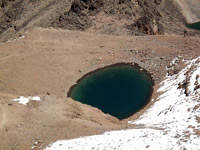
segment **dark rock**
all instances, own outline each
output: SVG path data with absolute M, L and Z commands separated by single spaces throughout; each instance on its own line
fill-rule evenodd
M 199 76 L 200 75 L 196 75 L 196 80 L 198 80 Z
M 156 34 L 163 34 L 164 32 L 162 25 L 158 22 L 160 21 L 155 19 L 149 18 L 146 16 L 143 17 L 139 18 L 134 24 L 135 27 L 139 29 L 137 30 L 139 30 L 145 34 L 153 35 Z
M 178 89 L 184 88 L 182 86 L 182 85 L 181 81 L 179 84 L 178 82 Z
M 197 89 L 200 89 L 200 85 L 196 85 L 194 89 L 195 92 Z
M 179 65 L 175 65 L 174 68 L 173 72 L 174 70 L 174 74 L 178 74 L 181 70 L 181 67 Z

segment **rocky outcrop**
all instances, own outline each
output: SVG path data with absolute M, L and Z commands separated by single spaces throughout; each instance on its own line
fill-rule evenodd
M 86 29 L 90 27 L 92 23 L 89 17 L 89 15 L 96 14 L 97 12 L 104 4 L 102 0 L 93 1 L 93 0 L 84 1 L 82 0 L 75 0 L 72 4 L 70 10 L 65 12 L 58 17 L 60 18 L 56 18 L 52 23 L 53 26 L 55 27 L 59 27 L 63 28 L 72 29 L 82 30 Z
M 145 17 L 147 16 L 145 16 L 140 18 L 131 26 L 134 27 L 140 31 L 145 34 L 151 35 L 162 34 L 164 33 L 164 29 L 160 23 L 158 18 L 156 21 L 156 19 Z
M 0 8 L 1 13 L 0 11 L 1 16 L 0 23 L 1 27 L 0 25 L 0 34 L 7 30 L 8 28 L 13 27 L 14 27 L 14 21 L 18 20 L 20 17 L 23 11 L 24 11 L 23 0 L 4 0 L 0 1 L 0 6 L 1 10 Z
M 98 0 L 97 1 L 89 0 L 85 1 L 81 0 L 76 0 L 71 4 L 71 9 L 63 14 L 57 19 L 53 23 L 53 27 L 59 27 L 71 29 L 78 29 L 83 30 L 88 28 L 92 26 L 93 22 L 91 21 L 90 16 L 94 16 L 101 12 L 105 13 L 107 17 L 111 16 L 110 17 L 116 20 L 120 20 L 124 19 L 126 20 L 123 28 L 129 29 L 133 33 L 136 35 L 147 34 L 151 35 L 158 34 L 163 34 L 168 31 L 168 29 L 165 30 L 162 24 L 166 15 L 171 16 L 171 18 L 175 18 L 174 13 L 171 13 L 171 3 L 169 2 L 164 2 L 160 0 L 138 0 L 134 1 L 128 0 L 112 0 L 108 1 Z M 170 9 L 168 11 L 168 7 L 165 8 L 165 11 L 162 11 L 164 5 L 169 5 Z M 176 14 L 180 14 L 178 10 L 174 10 Z M 178 18 L 181 23 L 183 18 Z M 108 25 L 111 27 L 112 29 L 112 25 Z

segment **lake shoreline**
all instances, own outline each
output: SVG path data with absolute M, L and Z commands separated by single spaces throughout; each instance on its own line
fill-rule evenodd
M 1 70 L 0 78 L 1 78 L 0 86 L 1 90 L 0 94 L 1 96 L 0 107 L 5 114 L 3 126 L 0 127 L 1 135 L 4 139 L 0 141 L 0 145 L 1 149 L 13 149 L 9 143 L 17 143 L 17 149 L 30 149 L 35 142 L 37 136 L 44 142 L 37 145 L 44 147 L 50 143 L 59 139 L 72 139 L 78 137 L 104 133 L 106 131 L 135 128 L 137 126 L 128 124 L 128 121 L 132 121 L 138 118 L 150 108 L 154 103 L 153 99 L 160 94 L 156 91 L 160 87 L 160 83 L 165 79 L 167 72 L 172 75 L 185 66 L 177 64 L 173 68 L 170 64 L 174 58 L 178 57 L 180 63 L 183 60 L 190 60 L 195 57 L 199 56 L 200 38 L 188 36 L 166 35 L 144 36 L 111 36 L 100 34 L 87 33 L 76 31 L 36 28 L 24 35 L 24 37 L 10 42 L 0 44 L 1 60 L 0 66 Z M 155 80 L 154 91 L 150 103 L 142 110 L 126 119 L 120 121 L 96 108 L 75 101 L 67 97 L 67 93 L 72 85 L 85 74 L 96 69 L 115 64 L 120 62 L 135 63 L 150 72 Z M 30 102 L 25 106 L 11 100 L 21 96 L 39 96 L 42 100 L 38 102 Z M 21 135 L 20 140 L 17 135 Z
M 153 77 L 153 73 L 152 73 L 148 71 L 144 68 L 142 68 L 139 64 L 132 62 L 117 62 L 119 63 L 110 64 L 106 65 L 103 67 L 98 68 L 85 74 L 80 78 L 78 79 L 74 85 L 72 85 L 67 93 L 67 97 L 70 98 L 71 92 L 76 85 L 80 82 L 87 76 L 89 75 L 97 72 L 104 69 L 104 68 L 113 67 L 111 66 L 125 65 L 138 67 L 138 69 L 142 72 L 146 72 L 144 73 L 148 74 L 152 81 L 154 87 L 155 83 L 154 84 L 155 80 Z
M 77 81 L 70 89 L 68 93 L 68 97 L 70 97 L 73 99 L 82 103 L 96 107 L 103 111 L 105 113 L 107 113 L 121 120 L 128 118 L 142 109 L 148 104 L 151 98 L 153 91 L 154 81 L 151 74 L 146 70 L 142 68 L 137 64 L 131 63 L 116 63 L 118 64 L 114 64 L 100 68 L 97 69 L 86 74 Z M 135 105 L 136 105 L 140 108 L 134 107 L 132 107 L 132 109 L 127 106 L 117 108 L 119 111 L 116 115 L 116 109 L 112 104 L 112 106 L 108 105 L 113 102 L 111 101 L 115 102 L 120 103 L 120 100 L 123 103 L 127 101 L 134 106 Z M 110 96 L 110 93 L 106 92 L 103 92 L 106 88 L 107 90 L 106 91 L 113 89 L 113 86 L 111 89 L 112 84 L 116 84 L 115 83 L 119 83 L 119 87 L 125 83 L 127 84 L 122 89 L 115 85 L 116 94 Z M 144 94 L 145 95 L 145 99 L 138 95 L 138 97 L 134 97 L 136 93 L 134 92 L 130 92 L 130 88 L 133 91 L 137 91 L 142 85 L 146 85 L 138 91 L 137 94 L 144 90 L 142 95 Z M 124 95 L 126 98 L 122 100 L 121 100 L 123 96 L 120 98 L 118 98 L 122 95 L 118 93 L 125 93 L 124 90 L 130 94 L 129 98 Z M 113 71 L 114 71 L 113 78 L 108 80 L 107 81 L 107 76 Z M 101 81 L 100 83 L 96 83 L 96 87 L 94 84 L 95 82 L 99 82 L 98 81 L 97 75 Z M 106 106 L 102 102 L 103 99 L 105 102 L 105 98 L 107 102 L 108 102 Z M 95 101 L 91 100 L 91 94 L 94 98 L 97 97 Z M 98 88 L 98 87 L 103 84 L 104 89 Z M 109 111 L 104 108 L 108 106 L 110 107 Z M 93 90 L 88 93 L 85 92 L 89 89 Z M 97 95 L 92 93 L 96 93 L 94 89 L 98 90 Z M 114 83 L 112 82 L 108 84 L 111 80 L 116 82 Z M 134 82 L 136 84 L 129 84 L 130 82 Z M 114 78 L 121 78 L 122 79 L 117 80 Z M 92 84 L 90 83 L 94 80 L 92 79 L 96 80 Z M 102 94 L 98 95 L 99 92 L 105 94 L 103 95 Z M 133 85 L 138 84 L 137 88 Z M 123 112 L 119 112 L 121 108 Z M 89 80 L 89 84 L 87 84 L 88 79 Z M 83 100 L 87 98 L 88 96 L 88 100 Z M 120 69 L 120 72 L 116 71 Z M 100 100 L 99 97 L 103 97 Z M 124 111 L 122 108 L 126 109 Z M 128 107 L 129 111 L 127 113 Z M 128 74 L 125 72 L 129 72 Z M 94 87 L 90 87 L 91 85 Z M 104 95 L 108 95 L 105 97 Z M 118 95 L 117 97 L 114 95 Z M 129 82 L 126 81 L 129 80 Z M 140 99 L 140 101 L 137 100 Z M 101 79 L 103 78 L 104 80 Z M 141 83 L 138 82 L 140 81 Z M 148 97 L 147 95 L 148 92 Z M 82 98 L 79 97 L 81 96 Z

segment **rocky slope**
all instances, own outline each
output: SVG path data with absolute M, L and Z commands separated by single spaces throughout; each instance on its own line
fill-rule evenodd
M 28 29 L 35 27 L 51 27 L 67 29 L 78 30 L 82 30 L 90 32 L 117 35 L 133 35 L 156 34 L 184 34 L 183 30 L 188 30 L 184 25 L 185 19 L 177 7 L 173 0 L 101 0 L 86 0 L 42 0 L 44 1 L 36 0 L 1 0 L 0 3 L 0 36 L 1 34 L 0 40 L 4 41 L 8 39 L 13 36 L 18 36 Z M 194 34 L 196 32 L 190 31 Z
M 200 21 L 200 0 L 189 0 L 191 1 L 185 0 L 174 0 L 180 7 L 180 9 L 182 13 L 186 19 L 187 23 L 194 23 Z

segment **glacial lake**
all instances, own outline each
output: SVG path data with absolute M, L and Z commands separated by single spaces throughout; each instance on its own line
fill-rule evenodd
M 196 30 L 200 30 L 200 22 L 196 22 L 198 23 L 189 24 L 185 25 L 189 28 L 191 28 Z
M 119 119 L 123 119 L 128 117 L 137 112 L 146 106 L 150 100 L 152 94 L 153 88 L 153 82 L 151 77 L 146 71 L 142 71 L 138 65 L 133 65 L 121 63 L 98 69 L 87 74 L 77 81 L 77 84 L 71 87 L 70 91 L 68 92 L 68 96 L 75 100 L 80 102 L 86 104 L 99 108 L 102 111 L 118 118 Z

